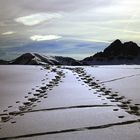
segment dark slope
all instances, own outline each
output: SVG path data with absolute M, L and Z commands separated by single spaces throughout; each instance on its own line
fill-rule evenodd
M 132 42 L 133 41 L 123 43 L 119 40 L 115 40 L 114 42 L 110 44 L 107 48 L 105 48 L 103 52 L 99 52 L 92 56 L 86 58 L 81 61 L 85 64 L 140 64 L 140 48 L 136 43 Z

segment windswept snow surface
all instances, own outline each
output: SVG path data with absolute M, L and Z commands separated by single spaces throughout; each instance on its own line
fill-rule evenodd
M 103 84 L 108 88 L 112 88 L 112 91 L 117 92 L 119 93 L 117 94 L 124 96 L 128 99 L 131 99 L 134 104 L 140 104 L 140 66 L 138 65 L 117 65 L 115 66 L 103 66 L 87 67 L 85 68 L 87 73 L 90 75 L 95 77 L 98 82 L 99 83 Z
M 119 95 L 124 95 L 118 84 L 122 80 L 133 79 L 133 84 L 128 85 L 130 82 L 124 84 L 131 89 L 131 85 L 133 89 L 139 88 L 138 83 L 134 84 L 135 80 L 139 76 L 140 72 L 139 66 L 111 66 L 89 67 L 69 67 L 57 66 L 59 67 L 51 66 L 44 67 L 38 66 L 0 66 L 0 140 L 45 140 L 43 139 L 52 140 L 103 140 L 139 140 L 140 134 L 140 126 L 139 105 L 134 105 L 126 98 L 132 99 L 136 103 L 140 102 L 138 92 L 136 93 L 137 98 L 130 94 L 131 95 L 123 97 Z M 108 83 L 118 82 L 115 89 L 110 85 L 105 85 Z
M 5 109 L 5 112 L 8 108 L 10 109 L 14 108 L 15 110 L 17 107 L 17 103 L 18 101 L 23 102 L 27 100 L 25 97 L 29 96 L 28 92 L 34 92 L 35 88 L 37 89 L 37 87 L 41 86 L 41 85 L 45 80 L 46 82 L 49 80 L 45 79 L 45 75 L 47 74 L 47 78 L 50 79 L 54 77 L 55 75 L 55 73 L 49 73 L 49 70 L 43 70 L 41 66 L 13 66 L 3 65 L 5 66 L 0 66 L 0 113 L 2 113 Z M 13 107 L 10 107 L 11 106 Z

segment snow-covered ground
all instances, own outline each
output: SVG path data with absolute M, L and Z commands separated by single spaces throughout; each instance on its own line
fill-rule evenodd
M 50 67 L 44 68 L 40 66 L 0 66 L 0 139 L 5 140 L 10 140 L 14 139 L 23 140 L 45 140 L 43 139 L 52 140 L 94 140 L 139 140 L 140 134 L 140 120 L 139 105 L 140 101 L 139 86 L 139 82 L 140 66 L 109 66 L 87 67 Z M 136 91 L 133 93 L 129 91 Z
M 9 66 L 5 65 L 7 66 L 0 66 L 0 113 L 5 112 L 7 112 L 7 110 L 16 109 L 19 104 L 24 102 L 27 101 L 27 95 L 28 97 L 30 96 L 30 92 L 35 92 L 35 88 L 36 89 L 42 85 L 43 85 L 43 83 L 48 81 L 55 76 L 55 73 L 47 73 L 50 71 L 46 70 L 43 70 L 42 67 L 38 66 Z M 47 78 L 49 79 L 46 79 Z
M 120 65 L 116 66 L 105 66 L 89 67 L 85 68 L 87 73 L 95 77 L 98 82 L 103 84 L 108 88 L 112 88 L 112 91 L 117 92 L 119 93 L 117 94 L 124 96 L 128 99 L 131 99 L 134 104 L 140 104 L 140 70 L 140 66 L 138 65 Z

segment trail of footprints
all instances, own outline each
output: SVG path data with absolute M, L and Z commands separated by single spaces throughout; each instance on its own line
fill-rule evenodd
M 78 68 L 73 68 L 75 69 L 68 68 L 70 69 L 75 73 L 77 73 L 79 77 L 77 77 L 77 79 L 82 80 L 85 84 L 89 86 L 89 90 L 96 89 L 97 92 L 92 93 L 98 95 L 98 97 L 102 97 L 102 96 L 107 98 L 108 99 L 112 102 L 116 102 L 118 107 L 122 108 L 123 109 L 130 114 L 131 114 L 135 115 L 140 116 L 140 109 L 138 105 L 136 104 L 132 104 L 130 99 L 126 99 L 126 97 L 118 95 L 118 92 L 114 92 L 110 90 L 112 89 L 107 89 L 104 85 L 103 83 L 99 83 L 99 80 L 95 80 L 95 77 L 90 76 L 92 75 L 87 75 L 87 73 L 83 70 L 85 69 L 80 67 Z M 118 116 L 119 118 L 123 118 L 125 116 Z M 118 111 L 118 109 L 113 109 L 113 111 Z M 108 103 L 103 103 L 106 104 Z M 103 98 L 102 100 L 104 100 Z
M 123 96 L 118 95 L 118 92 L 114 92 L 109 88 L 108 90 L 104 85 L 104 84 L 99 82 L 99 80 L 96 80 L 94 76 L 93 78 L 90 74 L 89 76 L 84 69 L 84 68 L 79 67 L 77 68 L 72 68 L 66 67 L 66 69 L 72 70 L 75 76 L 77 74 L 79 75 L 76 77 L 78 81 L 82 81 L 86 84 L 90 91 L 91 90 L 93 89 L 97 91 L 92 93 L 98 95 L 97 97 L 104 97 L 112 102 L 116 102 L 117 106 L 121 108 L 122 109 L 123 109 L 130 114 L 131 114 L 135 115 L 140 116 L 140 109 L 138 105 L 136 104 L 132 104 L 131 101 L 133 100 L 127 99 Z M 114 111 L 119 111 L 119 109 L 117 108 L 115 109 L 112 110 Z M 118 116 L 118 118 L 123 118 L 126 116 Z M 102 104 L 107 105 L 107 103 L 105 102 Z M 106 99 L 102 98 L 101 100 L 105 100 Z M 82 85 L 84 85 L 83 83 Z
M 14 118 L 18 115 L 19 116 L 23 116 L 25 111 L 26 112 L 30 111 L 35 107 L 36 107 L 38 103 L 40 103 L 42 98 L 46 99 L 48 97 L 47 94 L 48 91 L 53 89 L 54 87 L 59 85 L 59 82 L 62 82 L 62 78 L 66 77 L 65 76 L 65 75 L 62 70 L 56 69 L 58 68 L 44 67 L 44 69 L 49 69 L 51 73 L 52 72 L 56 73 L 55 78 L 51 79 L 48 83 L 49 78 L 48 77 L 47 78 L 48 74 L 48 73 L 44 76 L 47 76 L 45 77 L 47 79 L 42 79 L 41 82 L 42 82 L 42 86 L 37 86 L 34 88 L 32 88 L 32 91 L 27 93 L 27 95 L 23 97 L 28 100 L 26 102 L 16 101 L 16 104 L 18 104 L 18 110 L 14 111 L 9 111 L 7 110 L 13 107 L 14 106 L 10 106 L 6 107 L 9 108 L 5 110 L 3 110 L 3 114 L 0 114 L 0 122 L 2 122 L 2 124 L 10 121 L 13 124 L 17 122 L 13 120 L 15 119 Z M 0 126 L 0 130 L 2 128 L 1 124 Z M 43 70 L 43 68 L 40 69 Z M 47 83 L 44 82 L 46 81 Z
M 24 112 L 29 112 L 39 103 L 40 103 L 42 98 L 46 99 L 48 97 L 47 94 L 48 91 L 53 89 L 54 87 L 59 85 L 59 82 L 62 82 L 62 78 L 65 78 L 65 74 L 64 74 L 62 69 L 68 69 L 72 71 L 78 81 L 83 81 L 82 85 L 87 87 L 88 89 L 92 91 L 92 89 L 96 90 L 97 91 L 92 93 L 95 94 L 102 100 L 108 99 L 109 100 L 112 102 L 116 102 L 117 106 L 120 107 L 118 108 L 114 108 L 113 111 L 119 111 L 119 109 L 120 108 L 122 108 L 123 109 L 127 112 L 131 114 L 139 116 L 140 115 L 140 111 L 138 105 L 134 105 L 130 102 L 132 101 L 127 99 L 123 96 L 119 96 L 117 92 L 112 92 L 111 89 L 107 89 L 104 85 L 103 83 L 99 83 L 99 80 L 96 80 L 95 77 L 93 77 L 85 72 L 84 68 L 80 67 L 76 68 L 64 67 L 60 70 L 59 67 L 55 68 L 49 67 L 45 67 L 44 69 L 50 70 L 50 72 L 52 72 L 56 73 L 56 74 L 55 78 L 52 79 L 48 82 L 49 79 L 47 76 L 48 76 L 48 72 L 46 75 L 45 79 L 43 79 L 41 80 L 42 84 L 42 86 L 37 86 L 34 88 L 32 88 L 32 91 L 27 93 L 27 94 L 24 98 L 28 100 L 26 102 L 16 101 L 16 104 L 19 104 L 18 109 L 19 110 L 13 111 L 7 111 L 13 106 L 8 106 L 8 109 L 5 110 L 3 110 L 3 114 L 0 114 L 0 122 L 5 123 L 10 121 L 13 124 L 17 123 L 16 122 L 14 119 L 17 115 L 20 116 L 24 115 Z M 120 118 L 124 118 L 125 116 L 121 115 L 117 117 Z M 108 104 L 105 102 L 102 104 L 106 106 Z M 0 124 L 0 130 L 2 126 Z M 46 81 L 47 80 L 48 83 L 47 84 Z M 43 68 L 42 69 L 40 70 L 43 70 Z M 106 98 L 102 98 L 103 97 L 104 97 Z

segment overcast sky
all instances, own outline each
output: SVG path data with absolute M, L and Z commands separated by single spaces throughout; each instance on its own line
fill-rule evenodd
M 5 55 L 7 50 L 12 50 L 13 47 L 16 54 L 15 48 L 21 48 L 26 46 L 30 47 L 29 44 L 35 43 L 46 42 L 46 44 L 51 41 L 57 42 L 64 40 L 65 44 L 61 44 L 60 48 L 59 54 L 61 54 L 61 49 L 68 46 L 67 43 L 70 43 L 69 47 L 62 53 L 69 54 L 73 54 L 73 52 L 70 52 L 70 47 L 71 46 L 73 50 L 82 48 L 78 48 L 77 42 L 87 42 L 93 44 L 93 48 L 97 47 L 93 43 L 103 43 L 107 44 L 111 42 L 116 39 L 120 39 L 123 41 L 128 41 L 132 40 L 139 44 L 140 44 L 140 27 L 139 29 L 140 21 L 140 0 L 0 0 L 0 56 Z M 75 40 L 76 44 L 75 47 L 73 41 L 72 42 L 73 47 L 70 42 L 65 40 Z M 82 57 L 84 54 L 86 46 L 85 45 L 84 51 L 79 51 Z M 54 52 L 55 48 L 56 47 L 52 47 L 52 54 L 57 52 Z M 90 48 L 88 53 L 86 50 L 86 55 L 91 54 Z M 51 54 L 51 49 L 49 49 L 49 53 Z M 9 51 L 7 55 L 11 54 Z M 46 52 L 48 50 L 45 48 Z M 80 56 L 80 54 L 77 55 Z

